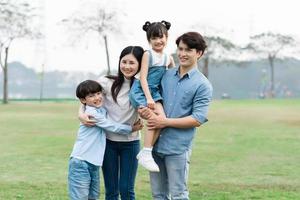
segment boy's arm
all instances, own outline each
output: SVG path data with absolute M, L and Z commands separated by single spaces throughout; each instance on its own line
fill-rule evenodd
M 96 110 L 90 111 L 92 110 L 87 110 L 86 113 L 90 114 L 96 122 L 95 125 L 107 131 L 116 133 L 124 135 L 130 134 L 133 130 L 132 126 L 124 124 L 118 123 L 108 119 L 105 115 L 106 114 L 96 112 Z
M 141 67 L 140 74 L 140 80 L 142 89 L 147 100 L 147 106 L 152 109 L 154 109 L 155 102 L 154 101 L 152 97 L 149 89 L 147 80 L 149 65 L 149 54 L 147 51 L 143 54 Z

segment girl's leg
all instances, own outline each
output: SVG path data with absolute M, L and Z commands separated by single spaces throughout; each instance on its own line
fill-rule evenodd
M 160 131 L 160 129 L 155 129 L 157 130 L 147 130 L 144 137 L 144 147 L 148 148 L 152 148 L 156 141 L 159 135 Z M 153 114 L 160 115 L 166 116 L 165 115 L 162 104 L 160 102 L 156 102 L 155 111 L 154 109 Z
M 155 114 L 164 116 L 165 118 L 165 115 L 163 107 L 161 103 L 160 102 L 156 102 L 156 108 L 154 112 L 155 112 Z M 157 130 L 154 130 L 153 138 L 152 139 L 152 143 L 151 145 L 153 146 L 157 140 L 159 136 L 160 132 L 160 129 L 155 129 Z
M 148 170 L 152 172 L 158 172 L 159 170 L 158 166 L 155 162 L 152 155 L 152 149 L 153 145 L 157 139 L 159 135 L 160 131 L 159 129 L 155 130 L 151 130 L 147 129 L 144 138 L 144 147 L 141 151 L 138 156 L 139 164 L 140 164 Z M 158 102 L 156 104 L 156 108 L 153 112 L 153 115 L 165 115 L 163 109 L 162 105 Z

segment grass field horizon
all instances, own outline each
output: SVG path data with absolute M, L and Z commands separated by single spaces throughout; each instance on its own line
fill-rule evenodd
M 291 200 L 300 199 L 300 99 L 279 99 L 271 100 L 221 100 L 213 101 L 209 113 L 209 122 L 198 129 L 194 139 L 189 176 L 190 199 L 195 200 L 202 199 L 206 200 L 245 199 Z M 74 143 L 78 126 L 77 113 L 79 104 L 75 102 L 13 102 L 7 105 L 0 105 L 0 189 L 0 199 L 7 200 L 19 199 L 32 200 L 61 200 L 68 199 L 67 192 L 67 173 L 68 159 Z M 148 173 L 144 169 L 139 168 L 135 187 L 137 200 L 147 200 L 151 198 L 149 179 Z M 100 199 L 104 199 L 103 181 L 101 179 L 101 195 Z

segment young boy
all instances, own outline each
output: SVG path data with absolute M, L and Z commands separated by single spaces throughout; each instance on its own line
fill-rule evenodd
M 70 200 L 90 200 L 99 198 L 100 191 L 99 168 L 102 164 L 105 149 L 106 141 L 104 130 L 121 134 L 129 134 L 133 131 L 140 130 L 142 127 L 141 123 L 137 123 L 131 126 L 114 122 L 107 119 L 106 115 L 107 115 L 106 111 L 102 106 L 102 87 L 97 81 L 87 80 L 78 85 L 76 91 L 76 95 L 85 106 L 85 113 L 89 114 L 96 122 L 96 126 L 88 127 L 81 124 L 78 132 L 77 139 L 74 145 L 73 150 L 70 156 L 68 182 Z

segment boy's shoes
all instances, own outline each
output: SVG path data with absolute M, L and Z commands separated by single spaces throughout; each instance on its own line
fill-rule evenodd
M 138 163 L 141 165 L 149 171 L 152 172 L 159 172 L 159 168 L 157 164 L 155 162 L 152 156 L 152 152 L 147 150 L 142 150 L 138 153 L 137 157 L 138 161 Z

